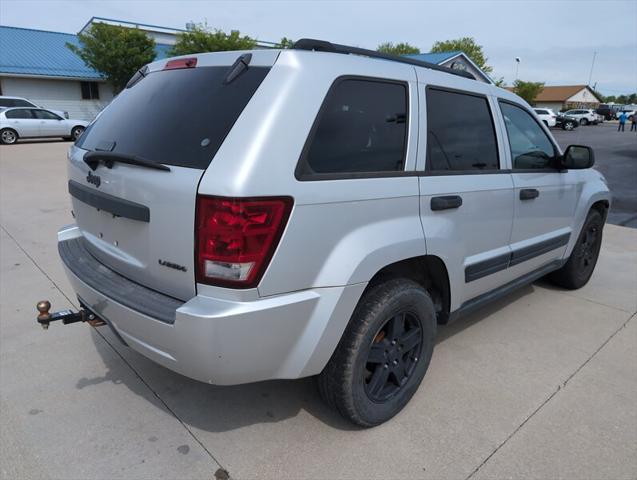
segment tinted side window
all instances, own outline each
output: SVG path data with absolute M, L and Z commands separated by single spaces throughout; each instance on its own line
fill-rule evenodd
M 304 150 L 300 166 L 300 175 L 402 171 L 404 169 L 407 127 L 407 89 L 404 84 L 391 82 L 359 79 L 347 79 L 338 81 L 331 89 L 323 104 L 308 144 Z
M 61 118 L 60 117 L 50 112 L 43 110 L 34 110 L 35 117 L 39 119 L 52 120 L 58 120 Z
M 539 115 L 547 115 L 548 113 L 548 111 L 544 110 L 535 110 L 535 112 Z
M 10 110 L 5 113 L 6 118 L 15 119 L 33 119 L 32 111 L 28 109 L 18 109 L 14 110 Z
M 446 91 L 429 88 L 427 92 L 427 171 L 486 170 L 499 169 L 498 152 L 493 123 L 487 99 L 483 97 L 460 93 Z
M 513 165 L 513 169 L 541 169 L 553 167 L 556 153 L 552 142 L 534 119 L 526 110 L 508 103 L 499 103 L 504 118 L 509 141 Z

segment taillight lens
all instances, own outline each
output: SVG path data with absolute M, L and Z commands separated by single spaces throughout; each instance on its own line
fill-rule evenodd
M 250 288 L 257 285 L 275 250 L 287 222 L 293 203 L 291 197 L 241 198 L 229 198 L 206 196 L 198 196 L 196 210 L 196 279 L 201 283 L 238 288 Z

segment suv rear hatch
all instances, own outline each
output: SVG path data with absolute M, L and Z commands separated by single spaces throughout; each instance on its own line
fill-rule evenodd
M 279 54 L 275 50 L 246 54 L 240 58 L 248 67 L 236 64 L 242 52 L 228 52 L 195 56 L 188 60 L 158 61 L 142 69 L 85 131 L 69 154 L 69 185 L 74 213 L 88 250 L 102 263 L 131 280 L 176 298 L 186 300 L 195 295 L 194 240 L 196 194 L 200 179 L 237 119 L 267 74 Z

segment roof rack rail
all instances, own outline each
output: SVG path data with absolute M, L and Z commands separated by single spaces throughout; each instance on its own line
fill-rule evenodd
M 355 47 L 337 44 L 322 40 L 304 38 L 296 41 L 292 47 L 293 49 L 302 50 L 318 51 L 345 54 L 353 54 L 392 61 L 424 67 L 429 69 L 451 74 L 474 80 L 476 78 L 468 71 L 458 70 L 411 58 L 387 54 L 371 50 Z

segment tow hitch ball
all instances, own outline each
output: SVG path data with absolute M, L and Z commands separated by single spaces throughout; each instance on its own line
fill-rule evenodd
M 61 320 L 64 325 L 79 322 L 86 322 L 95 327 L 105 325 L 105 322 L 97 317 L 91 312 L 83 308 L 76 312 L 69 309 L 56 312 L 51 314 L 49 311 L 51 308 L 51 304 L 48 300 L 44 300 L 37 303 L 36 307 L 39 313 L 37 317 L 37 322 L 41 325 L 43 329 L 48 329 L 50 323 L 52 322 Z

